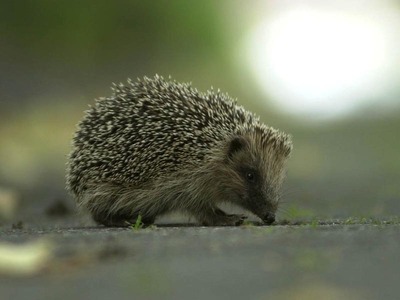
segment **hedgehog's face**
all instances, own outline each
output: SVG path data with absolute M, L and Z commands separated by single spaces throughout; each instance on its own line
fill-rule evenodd
M 279 201 L 279 191 L 284 175 L 284 163 L 287 157 L 275 153 L 269 149 L 265 149 L 255 144 L 255 140 L 242 137 L 236 137 L 231 140 L 228 152 L 228 161 L 235 172 L 240 183 L 240 187 L 237 191 L 236 203 L 255 214 L 266 223 L 271 225 L 275 220 L 275 214 L 277 210 Z

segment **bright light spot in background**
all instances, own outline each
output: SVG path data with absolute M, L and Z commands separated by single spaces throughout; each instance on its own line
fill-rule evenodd
M 250 63 L 255 72 L 260 83 L 274 102 L 279 106 L 289 112 L 317 118 L 329 118 L 344 115 L 370 101 L 383 101 L 392 95 L 394 87 L 399 84 L 400 40 L 400 14 L 394 14 L 393 7 L 378 11 L 374 8 L 353 10 L 332 10 L 303 7 L 294 9 L 290 5 L 291 9 L 282 9 L 272 14 L 258 26 L 251 36 L 249 54 Z

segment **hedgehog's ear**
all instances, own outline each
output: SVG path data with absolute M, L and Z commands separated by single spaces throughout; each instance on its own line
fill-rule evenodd
M 242 150 L 246 147 L 247 143 L 246 139 L 244 137 L 238 136 L 234 136 L 228 143 L 227 156 L 229 159 L 233 157 L 236 153 Z

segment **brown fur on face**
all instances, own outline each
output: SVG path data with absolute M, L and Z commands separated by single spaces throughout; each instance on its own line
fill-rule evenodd
M 289 156 L 291 149 L 284 144 L 277 144 L 272 143 L 268 136 L 263 135 L 263 131 L 255 130 L 242 135 L 233 137 L 227 144 L 227 154 L 224 162 L 225 164 L 221 169 L 221 176 L 225 177 L 223 186 L 226 194 L 230 193 L 230 201 L 250 211 L 265 221 L 274 217 L 279 204 L 279 194 L 285 173 L 285 163 Z

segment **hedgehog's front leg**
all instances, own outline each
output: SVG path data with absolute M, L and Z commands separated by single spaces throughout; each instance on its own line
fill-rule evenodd
M 247 217 L 243 215 L 227 214 L 225 212 L 218 208 L 211 208 L 206 210 L 205 210 L 201 216 L 200 215 L 199 220 L 203 226 L 237 226 L 242 224 Z

